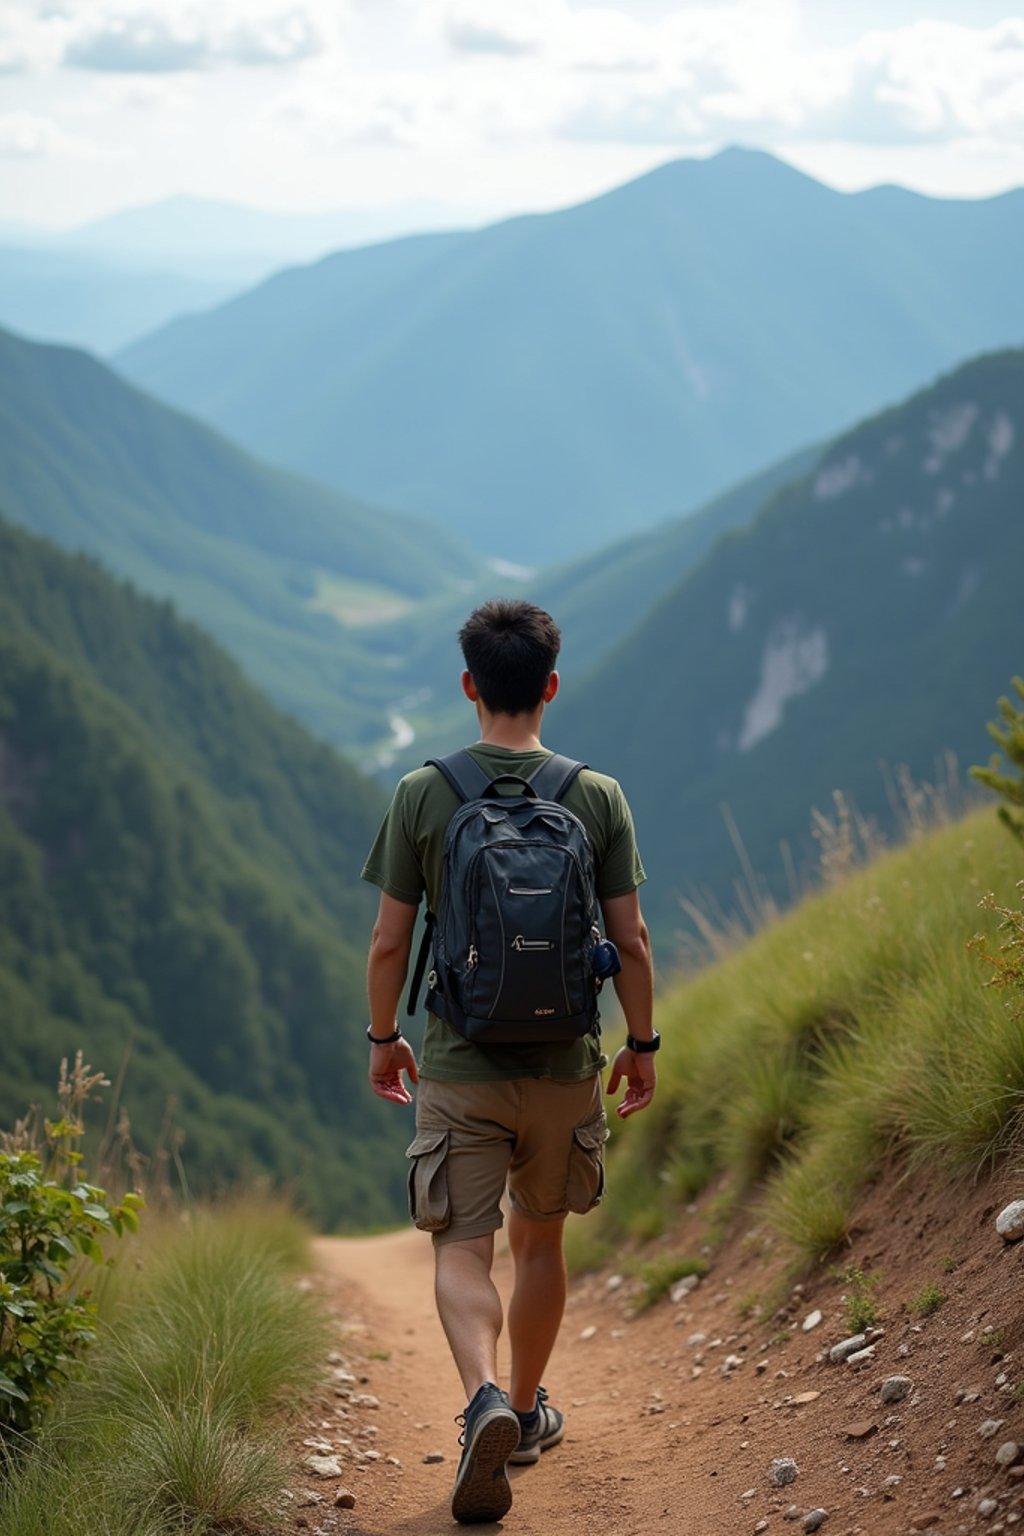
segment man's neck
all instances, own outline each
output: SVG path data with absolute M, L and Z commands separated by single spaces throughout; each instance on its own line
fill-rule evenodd
M 496 746 L 510 751 L 529 752 L 541 749 L 540 730 L 542 710 L 518 715 L 494 714 L 478 709 L 481 744 Z

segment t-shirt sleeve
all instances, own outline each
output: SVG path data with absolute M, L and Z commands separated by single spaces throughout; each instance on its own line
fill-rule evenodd
M 362 878 L 374 884 L 391 898 L 418 906 L 425 888 L 424 879 L 411 833 L 409 798 L 405 782 L 401 780 L 362 870 Z
M 645 882 L 646 876 L 637 846 L 632 813 L 620 785 L 614 783 L 609 806 L 609 825 L 607 842 L 597 872 L 596 884 L 599 901 L 629 894 Z

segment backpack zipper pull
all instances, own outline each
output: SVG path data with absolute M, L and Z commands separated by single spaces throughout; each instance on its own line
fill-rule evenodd
M 471 945 L 469 949 L 466 965 L 466 970 L 472 970 L 478 965 L 478 952 L 475 945 Z

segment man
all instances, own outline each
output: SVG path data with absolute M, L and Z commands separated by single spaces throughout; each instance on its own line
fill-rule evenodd
M 407 973 L 417 906 L 425 893 L 429 912 L 438 912 L 444 834 L 460 798 L 437 767 L 426 766 L 401 780 L 362 874 L 383 893 L 368 955 L 370 1081 L 375 1094 L 401 1105 L 412 1100 L 402 1074 L 418 1084 L 416 1137 L 409 1149 L 411 1202 L 416 1225 L 434 1233 L 437 1309 L 468 1398 L 452 1510 L 456 1521 L 498 1520 L 512 1504 L 505 1463 L 531 1463 L 563 1437 L 563 1414 L 547 1401 L 541 1380 L 561 1322 L 567 1290 L 562 1235 L 567 1213 L 590 1210 L 602 1196 L 605 1126 L 599 1071 L 606 1064 L 596 1032 L 558 1043 L 474 1044 L 433 1013 L 428 1016 L 420 1067 L 395 1020 Z M 496 600 L 474 611 L 459 634 L 465 662 L 461 688 L 476 708 L 481 739 L 468 751 L 491 779 L 504 773 L 528 778 L 551 754 L 539 742 L 543 711 L 557 694 L 560 634 L 551 616 L 524 601 Z M 593 847 L 598 897 L 606 935 L 618 948 L 622 966 L 614 984 L 626 1019 L 628 1043 L 614 1057 L 607 1092 L 627 1086 L 616 1112 L 625 1118 L 650 1104 L 655 1088 L 652 967 L 649 942 L 636 891 L 644 877 L 626 801 L 616 781 L 584 769 L 566 790 L 562 804 L 583 822 Z M 512 1373 L 508 1395 L 498 1389 L 496 1347 L 503 1320 L 500 1299 L 491 1278 L 494 1234 L 503 1224 L 500 1202 L 507 1186 L 510 1208 L 508 1235 L 516 1273 L 508 1314 Z

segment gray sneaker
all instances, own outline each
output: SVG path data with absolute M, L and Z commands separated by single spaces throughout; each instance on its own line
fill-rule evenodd
M 564 1415 L 548 1403 L 545 1388 L 538 1387 L 536 1403 L 537 1414 L 536 1423 L 529 1428 L 521 1426 L 521 1437 L 518 1447 L 509 1458 L 510 1463 L 519 1465 L 536 1463 L 540 1458 L 541 1453 L 559 1443 L 564 1436 Z
M 452 1496 L 452 1516 L 460 1523 L 495 1521 L 501 1518 L 512 1505 L 512 1493 L 506 1473 L 506 1463 L 520 1442 L 520 1422 L 505 1393 L 492 1383 L 484 1383 L 457 1421 L 464 1426 L 460 1441 L 463 1447 Z

